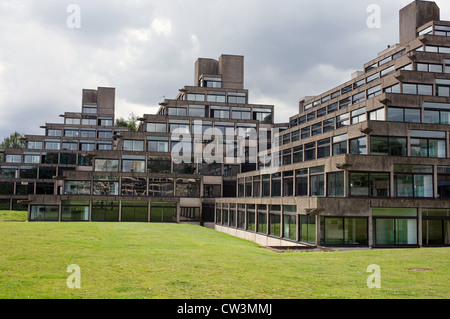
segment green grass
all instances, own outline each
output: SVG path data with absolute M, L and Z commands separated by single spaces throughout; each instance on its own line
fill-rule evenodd
M 127 298 L 178 299 L 202 298 L 261 299 L 350 298 L 355 299 L 368 298 L 422 298 L 441 299 L 450 297 L 450 248 L 428 249 L 380 250 L 321 252 L 292 252 L 278 253 L 261 248 L 255 244 L 204 228 L 197 226 L 175 224 L 101 223 L 36 223 L 0 222 L 0 298 L 33 298 L 100 298 L 123 299 Z M 368 289 L 367 284 L 367 268 L 371 263 L 381 266 L 381 289 Z M 67 266 L 77 264 L 81 270 L 81 289 L 69 289 L 65 283 L 68 277 Z M 412 271 L 413 268 L 432 269 L 427 272 Z
M 0 222 L 6 222 L 10 221 L 17 222 L 24 222 L 26 221 L 28 216 L 28 212 L 26 211 L 0 211 Z

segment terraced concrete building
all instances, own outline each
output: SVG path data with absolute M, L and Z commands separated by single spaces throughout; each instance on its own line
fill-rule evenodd
M 290 118 L 290 127 L 279 135 L 280 147 L 265 153 L 281 162 L 268 167 L 261 165 L 257 171 L 238 174 L 238 198 L 216 200 L 216 229 L 270 246 L 302 244 L 307 245 L 362 247 L 408 247 L 450 245 L 450 155 L 449 151 L 450 107 L 450 22 L 440 21 L 439 7 L 433 2 L 415 1 L 400 11 L 400 42 L 384 51 L 364 65 L 363 71 L 355 73 L 351 80 L 317 96 L 302 98 L 299 103 L 299 114 Z
M 416 1 L 400 11 L 400 41 L 364 65 L 363 71 L 355 73 L 351 80 L 317 96 L 302 98 L 299 102 L 299 113 L 291 117 L 288 123 L 273 124 L 274 106 L 250 104 L 244 84 L 244 60 L 242 56 L 223 55 L 217 60 L 200 58 L 195 65 L 194 85 L 183 87 L 175 98 L 163 101 L 157 114 L 141 116 L 137 131 L 115 126 L 115 88 L 83 89 L 81 111 L 62 114 L 63 123 L 45 124 L 45 136 L 25 136 L 26 149 L 6 149 L 0 168 L 0 209 L 28 209 L 30 221 L 189 222 L 197 223 L 269 246 L 420 247 L 450 245 L 450 22 L 440 21 L 439 9 L 434 2 Z

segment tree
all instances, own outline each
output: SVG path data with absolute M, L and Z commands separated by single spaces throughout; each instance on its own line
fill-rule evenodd
M 133 113 L 131 113 L 128 118 L 127 120 L 122 117 L 116 119 L 116 121 L 115 125 L 119 127 L 127 127 L 132 131 L 137 131 L 137 127 L 138 117 Z
M 24 135 L 17 132 L 13 132 L 15 133 L 10 134 L 10 136 L 5 138 L 1 144 L 0 142 L 0 150 L 8 149 L 9 148 L 16 149 L 20 149 L 25 147 Z M 3 154 L 0 154 L 0 161 L 4 160 L 3 159 Z

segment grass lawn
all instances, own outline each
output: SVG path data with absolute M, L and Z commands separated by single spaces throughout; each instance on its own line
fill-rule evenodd
M 290 252 L 278 253 L 261 248 L 255 244 L 198 226 L 175 224 L 105 223 L 32 223 L 0 221 L 0 299 L 53 298 L 121 298 L 188 299 L 245 299 L 380 298 L 421 298 L 446 299 L 450 297 L 450 248 L 427 249 L 379 250 L 322 252 Z M 367 267 L 372 264 L 381 266 L 381 289 L 368 289 L 367 284 Z M 68 277 L 67 266 L 77 264 L 81 270 L 81 289 L 69 289 L 65 283 Z M 410 269 L 426 269 L 430 271 L 419 271 Z

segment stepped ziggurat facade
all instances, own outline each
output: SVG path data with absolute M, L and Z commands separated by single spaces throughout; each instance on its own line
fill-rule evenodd
M 244 89 L 244 59 L 240 56 L 222 55 L 218 60 L 200 59 L 195 63 L 195 85 L 183 87 L 176 99 L 163 101 L 157 114 L 143 116 L 136 132 L 115 126 L 115 88 L 83 90 L 81 113 L 64 113 L 64 124 L 45 124 L 45 136 L 25 136 L 26 149 L 5 149 L 0 169 L 0 209 L 28 209 L 30 221 L 187 222 L 201 224 L 266 246 L 413 247 L 450 245 L 450 22 L 440 21 L 440 10 L 434 2 L 415 1 L 400 11 L 400 42 L 379 54 L 377 58 L 364 65 L 364 71 L 355 73 L 351 80 L 318 96 L 302 98 L 299 102 L 299 114 L 291 117 L 289 123 L 274 124 L 274 106 L 249 104 L 248 91 Z

